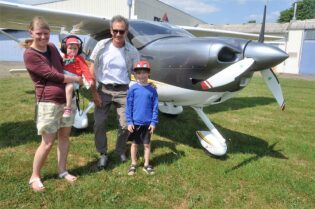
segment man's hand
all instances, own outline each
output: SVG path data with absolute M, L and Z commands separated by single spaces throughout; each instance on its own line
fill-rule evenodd
M 93 99 L 94 103 L 97 107 L 101 107 L 102 103 L 102 102 L 101 98 L 96 89 L 95 85 L 92 85 L 91 88 Z

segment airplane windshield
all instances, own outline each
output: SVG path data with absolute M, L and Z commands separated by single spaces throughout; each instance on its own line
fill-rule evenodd
M 193 35 L 183 29 L 180 28 L 176 26 L 165 23 L 157 22 L 135 21 L 130 21 L 129 30 L 129 31 L 131 35 L 131 41 L 133 45 L 137 48 L 141 48 L 147 44 L 162 38 L 175 37 L 193 37 Z

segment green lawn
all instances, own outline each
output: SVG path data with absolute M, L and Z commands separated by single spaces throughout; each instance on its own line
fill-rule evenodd
M 31 173 L 33 156 L 41 138 L 36 135 L 35 123 L 33 122 L 34 106 L 34 89 L 29 77 L 0 78 L 0 208 L 144 208 L 243 208 L 293 208 L 315 208 L 315 117 L 314 102 L 315 81 L 280 78 L 287 106 L 285 111 L 281 111 L 260 77 L 255 75 L 249 86 L 236 97 L 222 104 L 204 108 L 205 112 L 228 142 L 228 154 L 221 158 L 212 157 L 202 149 L 195 134 L 195 130 L 206 130 L 206 127 L 191 108 L 184 108 L 184 113 L 174 118 L 160 114 L 160 121 L 152 142 L 152 162 L 156 170 L 155 176 L 147 176 L 140 168 L 132 178 L 126 174 L 130 161 L 122 165 L 114 152 L 116 129 L 115 114 L 112 112 L 108 131 L 111 161 L 106 170 L 99 171 L 94 167 L 98 156 L 95 150 L 92 127 L 93 114 L 89 114 L 90 124 L 86 131 L 73 130 L 68 165 L 70 172 L 79 176 L 78 182 L 71 184 L 57 178 L 56 169 L 56 151 L 55 146 L 42 171 L 46 191 L 42 193 L 34 193 L 27 185 Z

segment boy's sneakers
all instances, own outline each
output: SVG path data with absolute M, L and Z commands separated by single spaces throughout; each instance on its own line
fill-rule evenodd
M 154 169 L 152 165 L 147 165 L 149 166 L 144 166 L 143 169 L 143 171 L 150 175 L 153 175 L 154 173 Z
M 136 165 L 133 165 L 133 164 L 129 167 L 128 171 L 128 175 L 131 176 L 135 174 L 136 170 Z
M 70 108 L 66 108 L 65 106 L 63 116 L 65 118 L 71 117 L 72 109 Z

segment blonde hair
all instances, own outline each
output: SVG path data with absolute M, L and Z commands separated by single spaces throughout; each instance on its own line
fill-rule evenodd
M 26 39 L 24 40 L 19 43 L 20 47 L 24 48 L 28 48 L 32 45 L 33 41 L 33 39 Z
M 35 16 L 32 20 L 29 26 L 29 30 L 31 30 L 32 31 L 35 27 L 36 26 L 41 29 L 46 29 L 50 31 L 50 28 L 47 22 L 43 17 L 39 16 Z
M 35 26 L 36 26 L 41 29 L 46 29 L 50 31 L 50 28 L 47 22 L 43 17 L 39 16 L 35 16 L 30 23 L 28 28 L 30 32 L 31 31 L 34 30 Z M 24 48 L 28 48 L 32 45 L 33 41 L 33 39 L 27 39 L 25 40 L 20 42 L 20 46 Z

